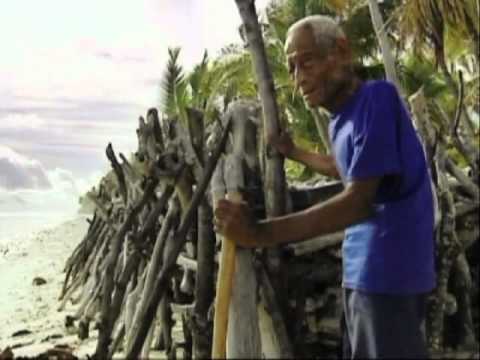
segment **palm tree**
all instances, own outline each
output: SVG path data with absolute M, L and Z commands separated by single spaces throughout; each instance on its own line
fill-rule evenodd
M 163 113 L 167 115 L 179 115 L 182 121 L 187 118 L 186 109 L 194 108 L 203 112 L 207 123 L 216 120 L 219 114 L 224 111 L 230 102 L 237 97 L 250 98 L 255 97 L 256 91 L 253 80 L 248 77 L 251 65 L 249 58 L 245 52 L 237 47 L 233 46 L 225 49 L 217 59 L 210 59 L 206 50 L 202 59 L 189 73 L 185 73 L 179 62 L 180 48 L 169 49 L 169 58 L 161 83 L 160 106 Z
M 416 54 L 426 57 L 433 57 L 440 68 L 454 94 L 457 95 L 457 86 L 456 82 L 451 74 L 450 65 L 457 63 L 464 54 L 460 58 L 454 54 L 462 49 L 473 55 L 474 67 L 476 73 L 478 74 L 480 63 L 480 30 L 478 22 L 479 10 L 479 4 L 478 0 L 451 1 L 447 0 L 409 0 L 403 2 L 400 7 L 396 10 L 395 19 L 398 25 L 398 32 L 403 43 L 411 43 Z M 474 98 L 478 103 L 478 90 L 476 94 L 471 92 L 467 95 L 470 99 Z
M 400 34 L 404 39 L 407 38 L 413 42 L 414 47 L 418 50 L 425 52 L 429 46 L 433 46 L 435 58 L 440 66 L 445 63 L 445 37 L 447 32 L 452 31 L 456 32 L 469 40 L 471 48 L 479 63 L 479 45 L 480 31 L 478 22 L 479 10 L 479 2 L 475 0 L 452 1 L 448 0 L 409 0 L 403 2 L 397 10 L 396 15 L 399 25 Z
M 169 48 L 168 53 L 169 57 L 160 86 L 161 87 L 160 100 L 160 109 L 162 113 L 168 116 L 179 114 L 181 120 L 185 120 L 187 116 L 185 116 L 187 96 L 187 85 L 183 68 L 179 63 L 180 48 Z
M 387 79 L 396 85 L 399 91 L 403 94 L 403 90 L 398 79 L 397 74 L 395 67 L 395 62 L 390 43 L 387 35 L 385 30 L 385 26 L 383 20 L 377 0 L 369 0 L 368 2 L 373 25 L 379 42 L 384 62 Z

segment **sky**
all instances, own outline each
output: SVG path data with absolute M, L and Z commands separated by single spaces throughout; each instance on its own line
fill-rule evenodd
M 16 0 L 4 2 L 0 14 L 0 42 L 1 46 L 0 67 L 0 212 L 6 196 L 21 192 L 63 190 L 69 189 L 79 194 L 97 181 L 110 167 L 104 154 L 106 145 L 111 142 L 115 151 L 127 154 L 136 150 L 136 129 L 139 115 L 144 115 L 149 107 L 158 106 L 159 86 L 169 46 L 181 46 L 181 62 L 187 69 L 201 60 L 205 48 L 212 56 L 227 44 L 240 41 L 237 28 L 242 23 L 234 0 L 81 0 Z M 256 0 L 259 11 L 265 7 L 267 0 Z

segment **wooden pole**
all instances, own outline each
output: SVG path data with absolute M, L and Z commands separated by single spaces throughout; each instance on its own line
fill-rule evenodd
M 222 240 L 222 245 L 217 284 L 215 303 L 212 355 L 212 359 L 226 358 L 226 343 L 228 324 L 228 320 L 229 308 L 232 291 L 233 277 L 235 269 L 235 264 L 236 246 L 234 242 L 229 239 L 224 237 Z M 234 191 L 228 193 L 227 198 L 234 202 L 242 202 L 242 195 L 238 192 Z
M 261 358 L 261 344 L 257 310 L 257 284 L 253 262 L 253 250 L 237 248 L 235 253 L 232 292 L 229 306 L 226 348 L 226 358 Z M 245 189 L 245 177 L 244 173 L 247 166 L 252 174 L 258 167 L 256 157 L 257 153 L 255 145 L 249 142 L 257 138 L 257 128 L 253 119 L 257 114 L 257 106 L 249 102 L 239 101 L 229 105 L 229 112 L 232 116 L 233 126 L 232 130 L 233 140 L 232 152 L 226 158 L 224 172 L 225 185 L 230 194 L 236 194 Z
M 280 130 L 279 111 L 276 99 L 276 95 L 273 78 L 269 66 L 261 30 L 253 0 L 235 0 L 244 25 L 245 33 L 252 58 L 255 76 L 257 80 L 264 118 L 264 134 L 265 144 L 268 144 L 268 138 L 279 136 Z M 283 156 L 271 146 L 267 145 L 266 154 L 264 181 L 265 204 L 267 216 L 272 217 L 284 215 L 286 207 L 286 186 Z M 283 310 L 287 305 L 283 302 L 286 287 L 284 270 L 281 265 L 281 257 L 278 249 L 270 249 L 267 258 L 269 272 L 272 276 L 277 296 Z M 282 330 L 286 328 L 284 324 L 275 324 L 272 330 L 276 332 L 277 343 L 283 345 L 278 351 L 282 358 L 291 358 L 293 353 L 291 342 L 287 333 Z M 281 317 L 275 320 L 283 322 Z M 269 357 L 270 353 L 265 355 Z
M 253 0 L 235 0 L 244 25 L 249 48 L 257 81 L 264 118 L 264 136 L 266 145 L 270 136 L 278 136 L 280 132 L 279 110 L 276 99 L 276 94 L 272 74 L 269 67 L 264 43 Z M 265 179 L 265 191 L 267 212 L 268 216 L 277 216 L 284 215 L 285 211 L 285 203 L 286 187 L 284 166 L 284 159 L 282 155 L 272 147 L 268 146 L 266 154 L 267 155 Z
M 395 61 L 391 47 L 385 30 L 385 26 L 380 10 L 378 3 L 378 0 L 368 0 L 369 9 L 372 22 L 380 47 L 382 55 L 387 79 L 395 85 L 400 93 L 404 95 L 405 93 L 398 78 L 395 67 Z
M 219 267 L 215 308 L 214 329 L 214 335 L 212 353 L 212 358 L 261 358 L 261 349 L 257 311 L 256 280 L 253 265 L 253 257 L 252 250 L 246 249 L 237 249 L 230 239 L 222 239 L 222 250 Z M 250 140 L 256 138 L 256 126 L 251 119 L 257 115 L 257 108 L 253 103 L 242 101 L 237 101 L 229 105 L 227 117 L 232 120 L 232 134 L 233 142 L 229 152 L 224 161 L 220 162 L 212 181 L 212 196 L 214 204 L 225 195 L 225 187 L 228 191 L 227 198 L 234 202 L 242 202 L 241 192 L 245 187 L 244 166 L 251 166 L 252 172 L 256 166 L 256 147 L 248 145 Z

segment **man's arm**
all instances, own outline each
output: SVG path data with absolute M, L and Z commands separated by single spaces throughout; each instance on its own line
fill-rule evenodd
M 299 162 L 319 173 L 328 176 L 339 178 L 339 175 L 334 158 L 331 156 L 308 151 L 297 147 L 288 133 L 284 132 L 277 137 L 271 138 L 269 142 L 282 154 L 289 159 Z
M 236 204 L 226 200 L 219 201 L 215 213 L 217 224 L 217 228 L 221 233 L 241 246 L 246 247 L 269 247 L 287 243 L 305 240 L 317 236 L 343 230 L 348 226 L 361 221 L 369 217 L 373 214 L 372 204 L 381 178 L 374 178 L 367 180 L 350 182 L 341 193 L 322 203 L 299 212 L 275 218 L 269 219 L 256 223 L 252 220 L 246 204 Z
M 323 175 L 330 176 L 338 179 L 340 177 L 333 156 L 316 153 L 312 152 L 296 147 L 291 154 L 289 158 L 293 160 L 301 163 L 312 169 L 317 172 Z

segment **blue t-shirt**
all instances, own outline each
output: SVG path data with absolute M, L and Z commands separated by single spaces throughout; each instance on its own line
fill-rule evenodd
M 329 126 L 329 132 L 334 156 L 342 179 L 344 183 L 376 177 L 382 177 L 374 203 L 374 215 L 359 223 L 350 226 L 346 229 L 343 247 L 343 287 L 378 293 L 403 294 L 412 294 L 430 291 L 435 285 L 433 224 L 434 220 L 432 190 L 424 152 L 409 115 L 394 86 L 386 81 L 370 81 L 362 84 L 353 96 L 340 110 L 333 114 Z

